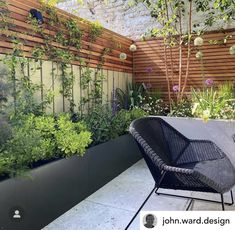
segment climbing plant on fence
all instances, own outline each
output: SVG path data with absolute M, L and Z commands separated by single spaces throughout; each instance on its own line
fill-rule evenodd
M 8 9 L 8 4 L 4 1 L 0 1 L 1 7 L 1 29 L 7 37 L 13 45 L 11 51 L 2 58 L 8 69 L 7 79 L 12 85 L 13 89 L 11 93 L 15 110 L 19 109 L 19 101 L 23 98 L 22 91 L 27 95 L 27 99 L 33 100 L 32 96 L 38 91 L 42 91 L 43 85 L 32 84 L 31 77 L 38 69 L 42 68 L 43 59 L 47 59 L 56 63 L 60 73 L 59 75 L 55 75 L 54 68 L 50 74 L 60 79 L 61 85 L 60 93 L 63 95 L 63 108 L 65 108 L 65 98 L 69 103 L 70 112 L 74 112 L 75 104 L 73 98 L 73 89 L 75 77 L 71 64 L 75 61 L 80 63 L 81 73 L 80 81 L 81 87 L 88 92 L 80 99 L 80 107 L 81 111 L 85 107 L 89 108 L 97 104 L 102 103 L 102 94 L 103 96 L 102 84 L 105 79 L 102 69 L 106 55 L 112 52 L 112 48 L 104 48 L 100 55 L 96 68 L 90 69 L 90 58 L 92 54 L 92 49 L 89 49 L 89 53 L 83 58 L 84 55 L 79 54 L 82 48 L 82 39 L 86 35 L 90 48 L 97 38 L 103 34 L 103 27 L 98 23 L 90 23 L 88 31 L 84 32 L 79 26 L 78 19 L 74 18 L 59 17 L 56 8 L 42 2 L 40 10 L 42 15 L 46 15 L 47 25 L 39 24 L 37 19 L 30 14 L 25 22 L 31 25 L 32 31 L 23 32 L 24 36 L 33 32 L 34 36 L 42 38 L 44 42 L 33 47 L 29 52 L 34 59 L 24 57 L 24 46 L 28 43 L 22 37 L 18 37 L 18 33 L 11 29 L 15 26 Z M 52 89 L 45 93 L 40 105 L 36 106 L 44 111 L 51 101 L 53 96 Z M 16 72 L 22 76 L 17 80 Z M 31 106 L 27 105 L 30 109 L 33 105 L 34 101 L 31 101 Z M 50 33 L 50 27 L 53 28 L 54 33 Z M 26 102 L 28 100 L 22 100 L 21 103 Z
M 33 76 L 33 74 L 39 66 L 31 59 L 25 58 L 22 51 L 22 47 L 24 43 L 24 40 L 18 38 L 16 32 L 12 31 L 14 27 L 14 21 L 10 17 L 10 12 L 8 9 L 8 4 L 4 1 L 0 1 L 1 10 L 0 19 L 1 27 L 1 32 L 7 32 L 6 37 L 11 40 L 12 44 L 12 49 L 10 53 L 6 55 L 1 57 L 0 61 L 1 60 L 5 66 L 5 74 L 1 75 L 1 81 L 5 82 L 8 86 L 8 94 L 10 94 L 13 99 L 12 105 L 13 111 L 8 111 L 11 113 L 28 113 L 32 112 L 36 114 L 44 111 L 48 101 L 48 97 L 45 101 L 38 104 L 35 101 L 33 96 L 37 90 L 39 90 L 41 86 L 33 83 L 30 78 L 30 71 Z M 16 72 L 18 72 L 18 76 L 16 76 Z
M 74 112 L 75 104 L 73 100 L 73 95 L 74 75 L 71 69 L 71 61 L 79 61 L 82 66 L 86 69 L 89 68 L 89 61 L 84 63 L 83 58 L 79 56 L 79 52 L 81 48 L 81 40 L 84 35 L 84 31 L 79 28 L 77 19 L 69 18 L 59 18 L 55 8 L 48 6 L 50 5 L 42 4 L 42 8 L 41 10 L 44 14 L 48 15 L 48 21 L 49 25 L 56 29 L 55 35 L 48 35 L 45 28 L 43 26 L 39 27 L 36 19 L 29 15 L 28 22 L 32 25 L 35 35 L 40 34 L 44 41 L 46 45 L 34 48 L 33 53 L 35 58 L 42 58 L 45 54 L 49 60 L 56 62 L 60 69 L 61 73 L 61 77 L 62 85 L 61 92 L 64 97 L 69 101 L 70 107 L 70 111 Z M 99 87 L 98 81 L 97 77 L 92 83 L 91 73 L 92 75 L 92 70 L 82 70 L 81 82 L 86 84 L 82 85 L 83 89 L 88 89 L 90 85 L 90 87 L 94 87 L 94 91 L 93 89 L 92 92 L 97 92 Z M 89 32 L 88 36 L 90 45 L 97 40 L 95 39 L 102 34 L 102 27 L 96 23 L 91 23 Z M 90 93 L 87 93 L 86 97 L 81 99 L 81 108 L 83 108 L 86 103 L 91 102 Z M 55 46 L 54 44 L 56 41 L 59 45 Z M 98 98 L 102 97 L 102 91 Z M 63 99 L 63 104 L 65 103 Z

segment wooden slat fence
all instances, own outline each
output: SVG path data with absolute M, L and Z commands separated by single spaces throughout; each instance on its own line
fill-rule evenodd
M 0 27 L 0 58 L 4 59 L 6 54 L 11 54 L 14 46 L 9 35 L 12 31 L 17 33 L 17 38 L 21 40 L 22 44 L 21 49 L 24 56 L 29 59 L 28 65 L 26 67 L 26 74 L 32 81 L 40 86 L 40 90 L 35 94 L 35 99 L 39 102 L 44 100 L 47 92 L 50 90 L 54 95 L 53 101 L 46 111 L 49 113 L 57 113 L 69 110 L 69 102 L 61 92 L 62 84 L 62 77 L 60 65 L 55 61 L 49 60 L 45 55 L 42 60 L 37 61 L 32 58 L 32 52 L 34 47 L 46 44 L 40 34 L 35 34 L 31 25 L 27 21 L 30 8 L 41 10 L 41 5 L 38 0 L 6 0 L 13 26 L 8 31 Z M 101 70 L 99 70 L 104 76 L 102 83 L 102 99 L 103 103 L 110 103 L 112 99 L 112 94 L 113 90 L 119 87 L 125 91 L 127 84 L 132 82 L 133 60 L 133 53 L 129 51 L 129 47 L 134 41 L 106 29 L 103 29 L 101 36 L 97 37 L 93 43 L 90 42 L 88 36 L 90 27 L 90 23 L 82 19 L 76 17 L 59 9 L 57 11 L 59 17 L 68 18 L 72 18 L 78 20 L 79 28 L 84 32 L 81 41 L 81 49 L 77 50 L 74 46 L 69 48 L 75 56 L 81 58 L 92 71 L 92 78 L 94 78 L 95 73 L 100 62 L 100 59 L 105 48 L 110 48 L 111 52 L 109 52 L 105 55 Z M 78 111 L 82 103 L 82 98 L 87 96 L 92 91 L 91 87 L 84 90 L 81 85 L 82 72 L 84 68 L 79 61 L 72 61 L 67 71 L 71 71 L 74 75 L 73 95 L 72 95 L 75 105 L 75 111 Z M 51 26 L 48 22 L 48 15 L 43 14 L 45 22 L 43 25 L 46 34 L 54 36 L 60 28 Z M 20 80 L 22 76 L 19 70 L 21 66 L 16 66 L 16 79 Z M 127 54 L 127 60 L 120 60 L 119 55 L 123 52 Z M 52 45 L 63 49 L 68 49 L 55 41 Z M 0 70 L 7 69 L 6 65 L 0 61 Z M 89 102 L 84 109 L 85 110 L 90 106 Z M 69 31 L 62 31 L 67 35 Z
M 203 85 L 202 68 L 204 73 L 204 79 L 213 79 L 216 85 L 217 84 L 228 81 L 235 83 L 235 57 L 229 54 L 229 48 L 233 45 L 235 45 L 235 30 L 227 30 L 223 32 L 210 32 L 202 36 L 204 40 L 204 44 L 200 49 L 203 53 L 203 66 L 201 63 L 195 56 L 198 50 L 193 45 L 193 40 L 192 43 L 192 50 L 191 61 L 188 84 L 186 92 L 190 92 L 190 87 L 200 88 Z M 158 89 L 165 95 L 167 94 L 167 86 L 165 74 L 164 53 L 163 41 L 160 39 L 151 39 L 153 40 L 140 41 L 136 41 L 137 50 L 134 54 L 134 81 L 141 83 L 143 82 L 147 83 L 151 83 L 153 90 Z M 179 60 L 179 49 L 176 47 L 172 48 L 174 72 L 173 70 L 174 78 L 171 86 L 178 83 L 177 82 L 179 71 L 178 72 Z M 214 45 L 209 43 L 210 40 L 216 40 L 222 42 L 226 35 L 234 35 L 224 44 L 218 44 Z M 185 76 L 187 51 L 185 47 L 183 50 L 183 76 Z M 168 50 L 167 61 L 170 71 L 170 53 Z M 153 71 L 151 73 L 151 67 Z
M 78 56 L 81 57 L 85 61 L 89 61 L 91 67 L 96 67 L 99 61 L 99 59 L 104 48 L 111 48 L 112 52 L 107 54 L 105 57 L 105 62 L 103 66 L 104 69 L 126 72 L 132 73 L 132 53 L 129 49 L 130 44 L 132 44 L 132 40 L 108 30 L 104 28 L 102 35 L 96 39 L 93 45 L 88 40 L 88 33 L 90 26 L 89 22 L 74 16 L 73 15 L 59 9 L 57 11 L 59 17 L 71 18 L 78 20 L 79 27 L 84 33 L 81 43 L 82 48 L 78 51 L 73 47 L 69 48 Z M 11 13 L 11 17 L 15 26 L 12 30 L 17 32 L 17 37 L 23 40 L 24 45 L 22 48 L 26 56 L 31 56 L 31 52 L 33 47 L 44 44 L 42 37 L 38 34 L 34 35 L 33 33 L 32 26 L 27 22 L 27 18 L 29 14 L 29 10 L 33 8 L 40 10 L 41 9 L 41 5 L 38 0 L 26 0 L 22 1 L 18 0 L 5 0 L 8 4 L 8 8 Z M 7 31 L 1 34 L 0 39 L 0 53 L 6 53 L 11 50 L 13 45 L 7 36 Z M 53 27 L 48 24 L 48 19 L 47 15 L 44 15 L 45 22 L 42 26 L 45 28 L 47 33 L 53 36 L 60 28 Z M 127 54 L 127 59 L 123 61 L 119 59 L 119 55 L 122 51 Z M 59 43 L 54 42 L 54 47 L 62 47 Z M 73 64 L 79 65 L 79 62 L 74 61 Z M 69 31 L 62 31 L 66 34 Z
M 56 113 L 69 111 L 69 102 L 66 98 L 61 92 L 62 88 L 61 79 L 61 71 L 59 66 L 57 63 L 49 61 L 42 61 L 36 62 L 30 59 L 28 66 L 25 67 L 26 75 L 29 76 L 32 81 L 32 83 L 37 84 L 40 88 L 35 95 L 35 99 L 38 103 L 42 102 L 45 98 L 49 91 L 54 95 L 51 104 L 48 106 L 47 113 Z M 102 74 L 104 75 L 104 79 L 102 82 L 102 100 L 103 104 L 110 103 L 112 100 L 112 91 L 118 87 L 125 91 L 126 91 L 126 85 L 132 82 L 132 74 L 128 73 L 103 69 Z M 81 104 L 82 106 L 81 98 L 87 96 L 89 92 L 90 94 L 92 89 L 90 88 L 83 90 L 81 85 L 82 71 L 82 67 L 77 65 L 71 65 L 67 70 L 73 72 L 74 76 L 73 95 L 72 95 L 75 105 L 75 112 L 81 111 Z M 17 66 L 16 71 L 16 79 L 19 80 L 23 77 L 19 67 L 21 66 Z M 7 72 L 8 67 L 0 61 L 0 72 Z M 7 78 L 7 76 L 2 76 L 0 73 L 0 81 Z M 87 110 L 89 104 L 82 108 L 83 112 Z M 91 68 L 93 77 L 94 75 L 95 69 Z M 0 55 L 0 59 L 4 56 Z M 10 100 L 13 101 L 12 97 Z

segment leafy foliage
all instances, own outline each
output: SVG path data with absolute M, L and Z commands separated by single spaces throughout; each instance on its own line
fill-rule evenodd
M 172 96 L 173 85 L 177 85 L 178 87 L 176 100 L 179 101 L 185 96 L 185 90 L 186 90 L 189 78 L 189 72 L 191 64 L 191 58 L 193 49 L 200 49 L 197 47 L 192 47 L 192 41 L 195 36 L 201 35 L 213 26 L 218 29 L 222 30 L 227 27 L 227 25 L 233 21 L 235 17 L 235 0 L 197 0 L 193 1 L 163 0 L 130 0 L 130 7 L 140 4 L 144 5 L 152 18 L 156 20 L 157 27 L 150 30 L 143 34 L 143 39 L 151 37 L 161 37 L 163 40 L 164 56 L 163 61 L 164 61 L 168 95 L 168 99 L 171 106 Z M 175 68 L 173 57 L 173 52 L 172 47 L 176 47 L 179 52 L 179 65 Z M 219 41 L 212 41 L 211 44 L 221 44 L 226 45 L 228 39 L 230 39 L 232 35 L 227 35 L 225 31 L 224 38 Z M 176 69 L 179 74 L 177 83 L 173 73 Z M 187 56 L 186 60 L 183 54 L 186 48 Z M 203 16 L 199 23 L 197 19 L 202 17 Z M 183 65 L 186 65 L 186 69 L 184 69 Z
M 173 102 L 172 104 L 172 108 L 169 114 L 168 115 L 168 116 L 183 117 L 193 117 L 192 112 L 192 104 L 190 100 L 190 99 L 185 98 L 180 101 L 178 102 Z
M 105 105 L 102 105 L 104 106 L 94 108 L 94 109 L 90 111 L 90 112 L 84 119 L 89 129 L 92 133 L 93 145 L 97 145 L 97 144 L 109 141 L 109 140 L 117 137 L 126 133 L 131 121 L 137 118 L 142 117 L 147 115 L 147 113 L 140 109 L 136 108 L 133 109 L 129 111 L 125 110 L 120 110 L 117 114 L 113 115 L 112 111 L 109 106 Z
M 89 61 L 84 63 L 84 60 L 76 54 L 81 50 L 82 39 L 84 35 L 84 31 L 80 27 L 78 19 L 59 17 L 56 8 L 52 7 L 59 1 L 41 1 L 41 12 L 49 17 L 48 21 L 49 25 L 59 29 L 56 32 L 55 36 L 48 35 L 47 28 L 44 26 L 39 27 L 37 21 L 29 15 L 28 22 L 32 27 L 35 35 L 39 35 L 43 38 L 45 45 L 38 46 L 33 49 L 33 57 L 37 60 L 45 56 L 59 65 L 61 72 L 61 76 L 62 88 L 59 92 L 69 101 L 70 107 L 70 111 L 74 113 L 75 104 L 73 98 L 74 75 L 72 71 L 70 71 L 70 64 L 75 61 L 79 61 L 86 71 L 82 71 L 82 75 L 85 76 L 82 80 L 81 86 L 86 89 L 90 84 L 94 89 L 92 91 L 93 95 L 87 95 L 81 99 L 81 106 L 82 106 L 95 98 L 95 101 L 98 101 L 97 96 L 98 94 L 99 101 L 102 96 L 101 87 L 103 77 L 96 71 L 96 77 L 94 81 L 91 80 L 92 71 L 89 71 Z M 89 48 L 90 51 L 92 50 L 92 44 L 103 32 L 102 26 L 97 22 L 88 24 L 90 27 L 88 32 Z M 97 65 L 97 69 L 102 69 L 105 54 L 107 49 L 105 47 L 105 53 L 102 52 L 101 59 Z M 54 46 L 55 41 L 61 45 L 59 46 Z M 88 55 L 87 59 L 89 59 L 92 53 L 91 51 Z M 63 108 L 65 108 L 65 104 L 63 104 Z M 75 52 L 74 48 L 78 50 Z
M 230 99 L 225 102 L 224 108 L 222 108 L 219 114 L 219 117 L 223 119 L 228 119 L 235 120 L 235 98 L 231 99 Z
M 22 117 L 22 120 L 17 122 L 13 127 L 12 138 L 6 142 L 2 149 L 1 153 L 2 157 L 0 158 L 5 158 L 12 166 L 11 174 L 16 175 L 27 169 L 31 163 L 36 162 L 43 159 L 48 159 L 53 157 L 54 148 L 55 148 L 53 141 L 47 138 L 43 137 L 41 131 L 34 128 L 34 118 L 31 114 L 30 116 Z
M 91 142 L 91 133 L 87 129 L 85 124 L 81 122 L 73 123 L 70 119 L 69 115 L 60 115 L 56 120 L 51 116 L 39 116 L 37 117 L 32 114 L 31 115 L 16 117 L 12 122 L 12 137 L 3 143 L 0 152 L 1 163 L 6 169 L 7 165 L 11 165 L 10 175 L 15 175 L 26 169 L 32 164 L 41 160 L 47 160 L 62 157 L 68 157 L 74 155 L 83 155 L 87 147 Z
M 97 37 L 101 36 L 102 32 L 103 34 L 103 29 L 102 25 L 98 22 L 93 22 L 92 24 L 91 22 L 89 33 L 89 41 L 91 42 L 95 42 L 97 38 Z
M 0 65 L 0 113 L 3 112 L 6 106 L 8 100 L 7 96 L 8 98 L 9 90 L 10 86 L 9 85 L 6 81 L 6 77 L 8 74 L 8 73 L 7 69 L 3 67 L 2 69 Z
M 96 144 L 105 142 L 109 140 L 110 140 L 111 130 L 112 116 L 112 112 L 108 105 L 104 105 L 100 107 L 95 107 L 91 109 L 88 115 L 84 117 L 84 120 L 88 127 L 88 128 L 92 133 L 93 144 L 96 145 Z
M 86 126 L 84 123 L 80 122 L 76 123 L 72 123 L 68 114 L 66 115 L 60 115 L 57 121 L 57 128 L 55 134 L 55 140 L 57 144 L 59 150 L 61 150 L 64 156 L 68 157 L 74 155 L 74 154 L 83 155 L 85 151 L 87 146 L 91 143 L 91 134 L 90 132 L 86 130 Z
M 140 102 L 140 108 L 145 111 L 151 115 L 162 115 L 162 116 L 166 115 L 169 111 L 168 105 L 160 98 L 158 96 L 152 95 L 145 95 Z
M 127 86 L 127 92 L 124 92 L 122 89 L 118 88 L 115 90 L 115 94 L 117 102 L 117 105 L 119 109 L 130 109 L 140 105 L 140 102 L 145 94 L 146 94 L 146 91 L 143 85 L 144 84 L 135 84 L 129 83 Z
M 45 94 L 45 100 L 40 102 L 36 102 L 35 97 L 34 98 L 35 93 L 39 91 L 43 85 L 36 84 L 31 81 L 32 77 L 35 73 L 40 67 L 38 62 L 31 59 L 26 58 L 23 56 L 23 52 L 21 48 L 23 43 L 17 39 L 12 40 L 13 46 L 12 54 L 7 55 L 6 54 L 2 60 L 7 70 L 4 77 L 4 84 L 7 85 L 7 97 L 11 96 L 14 100 L 8 101 L 6 97 L 5 101 L 6 109 L 4 109 L 12 115 L 17 114 L 26 114 L 33 113 L 38 115 L 43 113 L 46 107 L 51 103 L 50 90 Z
M 143 110 L 139 108 L 134 108 L 134 109 L 127 111 L 129 110 L 121 110 L 113 117 L 111 127 L 112 127 L 111 132 L 111 138 L 115 138 L 128 132 L 129 127 L 132 121 L 138 118 L 144 117 L 148 115 L 148 113 Z
M 2 115 L 0 115 L 0 148 L 1 150 L 1 146 L 11 137 L 12 132 L 11 127 L 7 119 L 7 118 Z
M 210 118 L 230 118 L 230 114 L 232 115 L 231 119 L 233 118 L 235 94 L 233 85 L 230 83 L 226 83 L 221 85 L 220 85 L 217 90 L 214 86 L 205 88 L 202 90 L 196 90 L 192 87 L 192 97 L 193 107 L 192 114 L 198 117 L 200 117 L 206 120 Z

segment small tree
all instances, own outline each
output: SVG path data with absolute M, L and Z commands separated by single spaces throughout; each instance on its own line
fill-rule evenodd
M 177 101 L 180 101 L 184 97 L 188 81 L 190 69 L 190 61 L 193 47 L 192 42 L 193 38 L 202 34 L 210 27 L 215 26 L 222 28 L 224 24 L 231 20 L 233 20 L 235 16 L 235 4 L 234 0 L 226 0 L 222 1 L 216 0 L 209 1 L 209 0 L 166 0 L 133 0 L 130 5 L 136 5 L 140 3 L 144 5 L 149 12 L 151 17 L 155 18 L 159 28 L 155 28 L 145 34 L 144 37 L 159 37 L 163 39 L 164 55 L 165 73 L 167 84 L 169 102 L 171 103 L 172 99 L 172 91 L 177 94 Z M 172 48 L 178 47 L 178 52 L 179 62 L 177 66 L 173 62 Z M 183 52 L 186 48 L 186 68 L 183 75 L 183 65 L 184 61 Z M 205 20 L 201 21 L 199 24 L 196 19 L 201 17 L 201 14 L 206 13 Z M 202 45 L 203 41 L 201 38 L 201 44 L 194 44 L 197 45 Z M 178 76 L 174 73 L 177 68 Z M 170 63 L 168 66 L 168 56 Z

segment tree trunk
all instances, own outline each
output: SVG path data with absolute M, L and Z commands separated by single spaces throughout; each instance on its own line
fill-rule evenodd
M 178 81 L 179 91 L 177 95 L 177 102 L 179 102 L 180 98 L 181 87 L 182 75 L 182 41 L 183 43 L 182 38 L 182 33 L 183 35 L 182 26 L 182 21 L 181 8 L 179 8 L 179 28 L 180 32 L 179 39 L 179 72 Z
M 170 58 L 171 74 L 171 85 L 174 85 L 174 73 L 173 58 L 172 52 L 172 48 L 171 45 L 169 49 L 170 53 Z M 171 20 L 170 19 L 169 14 L 169 6 L 167 0 L 165 0 L 166 13 L 167 17 L 167 21 Z M 167 35 L 169 36 L 167 37 L 171 39 L 171 35 Z M 166 51 L 167 53 L 167 50 Z
M 187 82 L 189 75 L 190 60 L 191 52 L 191 40 L 192 24 L 192 1 L 190 1 L 189 14 L 189 20 L 188 31 L 189 29 L 188 34 L 188 46 L 187 51 L 188 49 L 187 54 L 187 61 L 186 72 L 183 86 L 181 92 L 180 99 L 182 99 L 184 95 L 186 86 L 187 86 Z
M 171 91 L 170 87 L 169 74 L 167 62 L 167 50 L 166 45 L 164 40 L 164 61 L 166 73 L 166 77 L 168 92 L 168 97 L 170 108 L 171 111 Z

